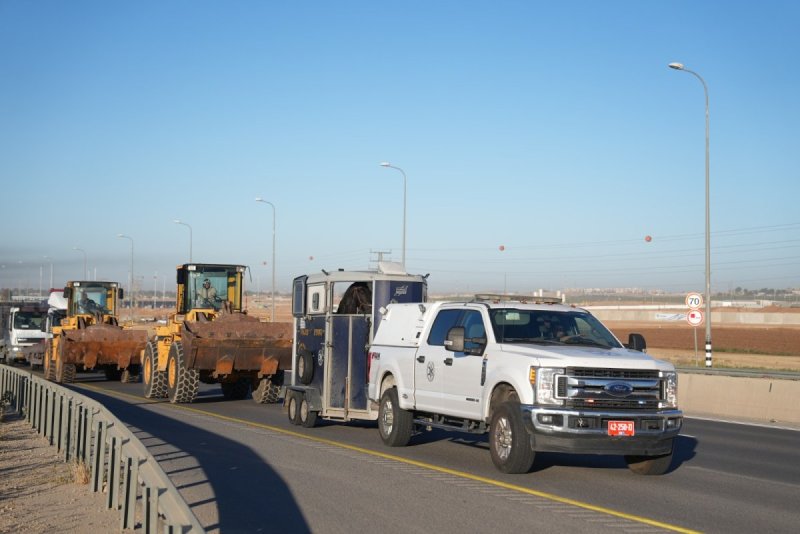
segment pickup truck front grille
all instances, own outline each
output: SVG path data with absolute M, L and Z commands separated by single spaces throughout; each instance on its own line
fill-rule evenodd
M 644 370 L 588 368 L 567 368 L 565 375 L 558 375 L 556 397 L 565 400 L 566 407 L 587 410 L 606 410 L 610 409 L 633 410 L 648 410 L 657 409 L 663 397 L 663 386 L 659 371 Z

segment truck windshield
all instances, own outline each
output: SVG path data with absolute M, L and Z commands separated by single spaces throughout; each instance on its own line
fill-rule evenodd
M 13 325 L 15 329 L 34 330 L 44 330 L 45 314 L 41 313 L 21 311 L 17 311 L 14 316 L 14 321 Z
M 499 343 L 527 343 L 568 344 L 594 346 L 606 348 L 618 348 L 622 346 L 609 330 L 592 315 L 584 312 L 556 312 L 549 310 L 533 310 L 510 308 L 500 308 L 489 311 L 495 338 Z

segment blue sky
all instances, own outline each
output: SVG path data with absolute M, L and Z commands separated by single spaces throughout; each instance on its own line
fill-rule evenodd
M 90 271 L 102 279 L 128 279 L 131 241 L 117 238 L 119 232 L 134 238 L 134 272 L 145 289 L 174 283 L 174 267 L 189 258 L 189 230 L 172 222 L 178 218 L 192 226 L 194 261 L 249 264 L 253 274 L 252 288 L 270 288 L 273 210 L 253 199 L 259 195 L 276 205 L 276 273 L 278 290 L 287 290 L 293 277 L 322 269 L 365 269 L 381 250 L 397 261 L 402 257 L 403 182 L 401 173 L 378 165 L 387 160 L 407 174 L 406 262 L 409 273 L 430 273 L 430 291 L 603 287 L 662 288 L 672 292 L 704 289 L 704 101 L 702 85 L 692 75 L 667 68 L 668 62 L 682 62 L 705 78 L 710 92 L 712 289 L 800 286 L 800 103 L 800 34 L 797 2 L 571 2 L 495 1 L 491 2 L 37 1 L 4 0 L 0 2 L 0 181 L 3 191 L 0 287 L 49 285 L 51 263 L 55 286 L 82 276 L 84 248 Z

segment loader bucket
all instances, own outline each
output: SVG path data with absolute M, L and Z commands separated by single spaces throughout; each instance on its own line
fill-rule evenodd
M 220 375 L 228 375 L 235 371 L 256 371 L 259 376 L 268 376 L 291 367 L 292 341 L 292 323 L 264 323 L 253 317 L 236 313 L 219 315 L 214 321 L 184 322 L 181 339 L 188 367 L 203 371 L 213 371 Z
M 141 353 L 144 349 L 147 341 L 147 332 L 143 330 L 124 329 L 118 326 L 106 324 L 95 324 L 87 327 L 64 331 L 64 339 L 62 356 L 65 364 L 81 364 L 89 370 L 97 365 L 105 365 L 116 364 L 119 369 L 125 369 L 132 365 L 139 365 L 141 361 Z

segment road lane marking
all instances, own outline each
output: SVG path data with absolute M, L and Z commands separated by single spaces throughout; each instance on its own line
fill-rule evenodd
M 533 489 L 445 467 L 328 439 L 309 435 L 283 428 L 206 411 L 189 405 L 168 403 L 162 399 L 152 400 L 122 392 L 114 391 L 85 383 L 77 385 L 108 395 L 134 399 L 144 404 L 159 405 L 215 418 L 221 420 L 267 430 L 280 434 L 316 443 L 316 444 L 363 454 L 371 457 L 396 462 L 428 471 L 444 474 L 521 494 L 535 496 L 546 500 L 654 527 L 665 530 L 687 534 L 699 534 L 699 531 L 694 530 L 636 515 L 627 513 Z

